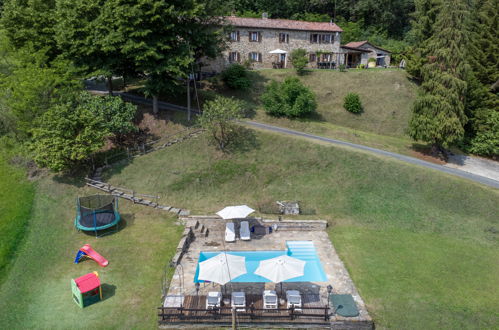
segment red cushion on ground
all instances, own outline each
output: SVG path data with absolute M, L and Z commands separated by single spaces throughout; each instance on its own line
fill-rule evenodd
M 100 281 L 98 277 L 94 273 L 90 273 L 75 279 L 75 281 L 81 293 L 84 293 L 92 290 L 100 286 Z

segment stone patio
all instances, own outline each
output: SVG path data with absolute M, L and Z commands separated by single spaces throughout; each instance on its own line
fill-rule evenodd
M 184 245 L 178 247 L 179 255 L 176 260 L 177 265 L 168 290 L 167 296 L 181 295 L 185 296 L 196 295 L 194 279 L 200 251 L 233 251 L 286 250 L 286 241 L 297 240 L 308 240 L 313 241 L 324 270 L 327 276 L 327 282 L 283 283 L 283 290 L 292 289 L 300 290 L 304 294 L 318 294 L 323 304 L 327 304 L 327 286 L 332 285 L 334 294 L 351 294 L 357 305 L 360 314 L 356 317 L 345 318 L 338 315 L 332 316 L 331 323 L 339 321 L 351 321 L 372 322 L 364 303 L 353 283 L 343 263 L 338 256 L 325 230 L 327 222 L 319 220 L 298 220 L 282 221 L 266 220 L 254 218 L 245 220 L 250 221 L 250 227 L 256 225 L 275 228 L 271 233 L 255 237 L 252 233 L 251 241 L 241 241 L 237 235 L 236 242 L 230 243 L 224 242 L 225 221 L 215 217 L 192 216 L 180 219 L 186 226 Z M 222 289 L 218 284 L 210 283 L 208 284 L 201 284 L 198 295 L 205 295 L 210 291 L 222 291 L 229 294 L 233 291 L 244 291 L 248 294 L 261 294 L 264 289 L 273 289 L 280 293 L 280 287 L 273 283 L 229 283 Z M 238 224 L 239 220 L 233 220 L 236 225 L 236 233 L 239 229 Z

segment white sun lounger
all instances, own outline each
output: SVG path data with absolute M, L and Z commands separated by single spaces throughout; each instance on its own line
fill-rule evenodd
M 296 312 L 297 311 L 302 311 L 301 306 L 302 308 L 302 301 L 300 292 L 296 290 L 287 290 L 286 293 L 287 307 L 288 309 L 292 307 L 293 306 Z
M 278 307 L 278 298 L 276 292 L 272 290 L 264 290 L 263 295 L 263 308 L 266 309 L 277 309 Z
M 240 311 L 245 312 L 246 310 L 246 306 L 245 293 L 243 292 L 232 292 L 231 299 L 231 306 L 235 308 L 237 310 L 235 311 Z
M 240 236 L 241 240 L 250 240 L 251 238 L 250 232 L 249 225 L 248 221 L 242 221 L 240 224 Z
M 229 222 L 227 223 L 226 224 L 225 237 L 225 241 L 228 242 L 234 242 L 236 239 L 234 223 L 230 222 Z
M 221 292 L 209 292 L 206 298 L 206 309 L 212 309 L 217 307 L 221 307 L 221 302 L 222 296 Z

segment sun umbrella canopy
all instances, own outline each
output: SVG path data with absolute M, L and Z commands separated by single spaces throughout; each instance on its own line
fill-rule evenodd
M 280 49 L 276 49 L 269 52 L 271 54 L 287 54 L 287 51 Z
M 244 218 L 255 211 L 255 210 L 251 208 L 246 205 L 241 205 L 237 206 L 229 206 L 216 213 L 218 215 L 224 219 L 231 219 Z
M 199 270 L 198 279 L 214 282 L 223 285 L 238 277 L 247 273 L 246 268 L 245 257 L 230 254 L 223 252 L 211 258 L 199 263 Z
M 282 255 L 277 257 L 261 261 L 260 262 L 258 267 L 254 273 L 270 280 L 275 283 L 282 282 L 286 280 L 304 275 L 304 269 L 306 261 L 294 258 L 286 255 Z

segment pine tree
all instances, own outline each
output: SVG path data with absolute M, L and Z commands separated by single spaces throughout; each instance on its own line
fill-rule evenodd
M 419 95 L 414 104 L 413 115 L 410 121 L 409 133 L 412 138 L 431 143 L 433 151 L 444 152 L 444 148 L 462 139 L 464 132 L 464 125 L 467 120 L 464 111 L 464 104 L 467 85 L 465 80 L 469 71 L 469 67 L 466 60 L 467 56 L 469 12 L 463 0 L 448 0 L 441 4 L 434 28 L 434 33 L 427 43 L 428 63 L 424 64 L 421 69 L 422 83 Z
M 465 127 L 466 132 L 465 147 L 468 151 L 478 154 L 492 156 L 499 154 L 499 96 L 490 90 L 490 85 L 498 79 L 499 51 L 499 44 L 497 16 L 497 10 L 498 0 L 476 0 L 473 4 L 471 27 L 471 42 L 469 48 L 469 62 L 472 69 L 467 79 L 468 89 L 466 98 L 465 111 L 470 120 Z
M 417 80 L 421 80 L 421 69 L 424 64 L 427 63 L 427 42 L 434 32 L 434 27 L 441 0 L 415 0 L 415 11 L 412 16 L 411 24 L 412 28 L 409 33 L 408 38 L 413 45 L 408 55 L 407 68 L 407 72 Z

